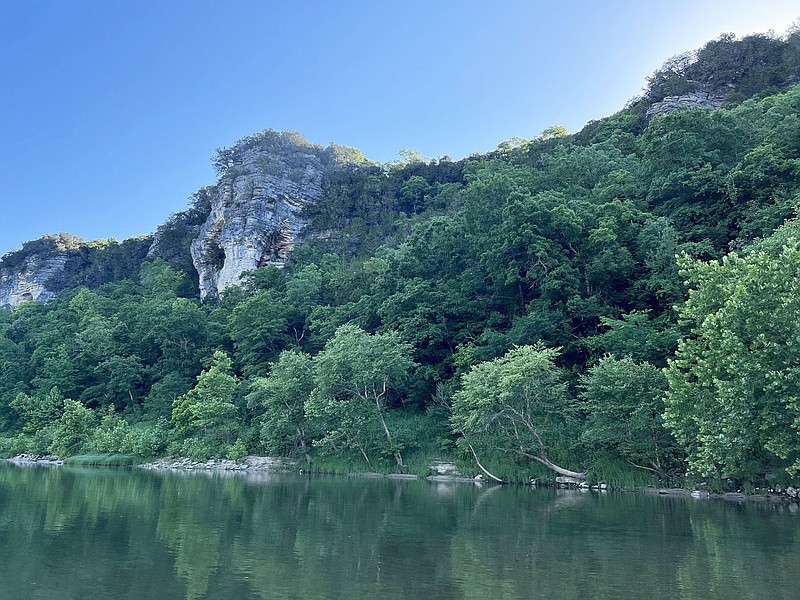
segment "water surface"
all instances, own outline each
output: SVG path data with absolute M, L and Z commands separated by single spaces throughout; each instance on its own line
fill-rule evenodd
M 99 469 L 22 467 L 0 462 L 0 599 L 155 599 L 368 598 L 373 599 L 502 598 L 797 598 L 800 587 L 800 515 L 793 506 L 610 494 L 390 480 L 259 474 L 254 477 Z

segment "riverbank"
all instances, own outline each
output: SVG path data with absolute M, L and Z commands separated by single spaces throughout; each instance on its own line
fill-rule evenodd
M 336 475 L 372 479 L 411 480 L 425 480 L 438 483 L 496 484 L 480 475 L 473 477 L 463 475 L 455 464 L 444 461 L 433 461 L 428 470 L 429 474 L 423 476 L 411 473 L 388 473 L 309 468 L 299 461 L 282 457 L 247 456 L 239 460 L 225 459 L 211 459 L 204 461 L 178 457 L 167 457 L 136 464 L 126 455 L 93 455 L 70 457 L 66 461 L 51 455 L 42 456 L 25 454 L 1 460 L 21 466 L 45 465 L 49 466 L 74 465 L 88 466 L 133 467 L 154 471 L 222 473 L 230 474 L 243 473 L 293 473 L 323 475 Z M 571 489 L 584 492 L 605 493 L 610 492 L 639 493 L 653 496 L 690 498 L 698 500 L 717 499 L 727 501 L 790 502 L 795 503 L 800 502 L 800 489 L 789 486 L 785 489 L 759 490 L 755 493 L 727 492 L 718 493 L 697 489 L 654 487 L 612 487 L 602 483 L 593 485 L 583 482 L 577 484 L 567 483 L 557 478 L 555 484 L 533 480 L 529 483 L 533 487 L 555 487 Z
M 171 471 L 224 472 L 266 472 L 336 475 L 374 479 L 417 480 L 423 479 L 435 482 L 482 483 L 483 477 L 468 477 L 461 474 L 455 464 L 437 460 L 429 466 L 429 475 L 423 477 L 412 473 L 390 473 L 350 471 L 344 471 L 309 468 L 292 459 L 257 456 L 248 456 L 238 461 L 227 459 L 212 459 L 205 461 L 198 461 L 187 458 L 164 458 L 137 465 L 144 470 Z
M 635 491 L 649 495 L 669 497 L 680 497 L 698 499 L 720 499 L 728 501 L 751 501 L 774 502 L 786 502 L 784 501 L 796 502 L 800 499 L 797 488 L 790 487 L 785 490 L 776 491 L 770 490 L 764 492 L 760 491 L 752 494 L 747 494 L 739 492 L 727 492 L 717 493 L 700 490 L 691 490 L 680 488 L 642 488 L 634 490 Z
M 179 470 L 194 471 L 261 471 L 284 472 L 296 472 L 298 468 L 298 462 L 291 459 L 256 456 L 247 456 L 240 460 L 222 459 L 210 459 L 206 461 L 199 461 L 186 458 L 169 457 L 158 459 L 138 465 L 139 468 L 150 470 L 167 470 L 174 471 Z
M 473 476 L 464 474 L 457 465 L 445 460 L 433 460 L 417 473 L 404 473 L 357 471 L 341 468 L 341 465 L 316 467 L 309 468 L 306 464 L 292 459 L 257 456 L 248 456 L 238 461 L 227 459 L 211 459 L 207 461 L 197 461 L 187 458 L 165 458 L 138 465 L 147 470 L 251 472 L 262 471 L 327 475 L 337 475 L 372 479 L 421 480 L 442 483 L 498 484 L 480 474 Z M 560 476 L 551 481 L 530 478 L 528 485 L 532 487 L 551 487 L 597 493 L 617 492 L 634 493 L 666 497 L 681 497 L 702 500 L 715 499 L 734 502 L 743 501 L 776 502 L 800 502 L 800 489 L 792 487 L 769 489 L 757 489 L 755 493 L 729 492 L 711 492 L 704 489 L 702 485 L 694 489 L 652 486 L 615 486 L 600 482 L 591 483 Z M 525 485 L 518 482 L 506 482 L 507 485 Z
M 21 454 L 4 460 L 19 465 L 54 465 L 58 466 L 63 464 L 63 460 L 54 456 L 44 456 L 25 454 Z

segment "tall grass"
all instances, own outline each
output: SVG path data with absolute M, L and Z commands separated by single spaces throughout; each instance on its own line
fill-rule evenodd
M 100 466 L 129 467 L 141 464 L 143 461 L 141 457 L 135 455 L 125 454 L 84 454 L 69 457 L 64 460 L 64 464 L 76 466 Z

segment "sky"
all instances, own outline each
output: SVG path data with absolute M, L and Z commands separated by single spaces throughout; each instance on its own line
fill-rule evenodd
M 129 237 L 150 233 L 171 214 L 184 209 L 193 191 L 216 180 L 210 163 L 215 150 L 265 128 L 300 131 L 313 143 L 356 146 L 370 159 L 383 162 L 396 159 L 399 149 L 416 149 L 425 156 L 458 158 L 491 150 L 510 137 L 533 138 L 549 125 L 563 125 L 572 133 L 591 120 L 614 114 L 642 90 L 647 78 L 671 56 L 696 48 L 724 33 L 784 32 L 800 15 L 796 0 L 549 1 L 474 0 L 337 1 L 273 0 L 0 0 L 0 255 L 43 235 L 65 231 L 88 239 Z

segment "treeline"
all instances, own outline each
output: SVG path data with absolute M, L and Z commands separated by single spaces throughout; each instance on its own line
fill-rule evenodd
M 571 137 L 552 127 L 537 139 L 503 144 L 493 153 L 460 161 L 422 161 L 345 171 L 326 183 L 324 199 L 307 215 L 315 228 L 333 233 L 296 247 L 285 273 L 268 267 L 254 272 L 217 302 L 200 304 L 188 275 L 159 260 L 141 263 L 137 276 L 97 287 L 68 289 L 52 301 L 0 312 L 0 417 L 3 452 L 181 454 L 198 458 L 263 453 L 359 462 L 366 469 L 417 469 L 416 457 L 453 456 L 501 477 L 521 478 L 557 472 L 592 478 L 656 477 L 662 480 L 689 475 L 741 485 L 788 480 L 800 469 L 800 390 L 797 318 L 800 262 L 793 219 L 800 195 L 800 87 L 715 111 L 686 109 L 646 122 L 641 101 Z M 188 222 L 174 237 L 180 241 L 192 227 Z

